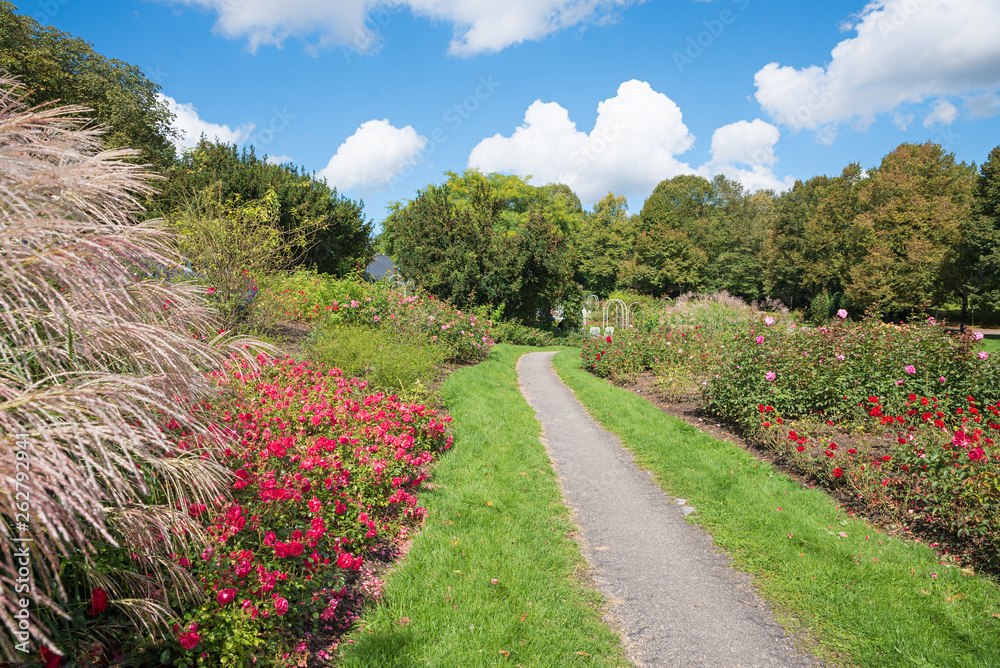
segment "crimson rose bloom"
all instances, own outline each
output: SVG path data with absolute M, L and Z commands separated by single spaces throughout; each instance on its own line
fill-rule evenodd
M 180 634 L 179 639 L 181 646 L 186 650 L 194 649 L 200 641 L 200 636 L 194 631 L 184 633 Z
M 108 597 L 107 592 L 100 588 L 96 588 L 92 592 L 91 606 L 90 607 L 89 614 L 93 616 L 98 615 L 106 609 L 108 604 Z
M 344 553 L 340 554 L 337 560 L 337 566 L 343 569 L 348 569 L 352 567 L 354 561 L 353 556 L 349 553 Z
M 833 470 L 833 476 L 836 478 L 842 477 L 843 473 L 842 469 L 838 467 Z
M 234 600 L 236 596 L 237 590 L 232 588 L 228 588 L 219 591 L 217 595 L 217 602 L 222 606 L 228 605 L 230 603 Z
M 285 598 L 281 597 L 277 597 L 274 601 L 275 608 L 277 616 L 283 615 L 287 613 L 289 608 L 288 602 Z

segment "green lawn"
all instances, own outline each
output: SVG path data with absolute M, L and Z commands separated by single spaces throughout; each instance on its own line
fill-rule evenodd
M 576 543 L 567 536 L 575 529 L 561 500 L 555 475 L 539 438 L 540 426 L 519 391 L 514 367 L 520 354 L 533 349 L 496 346 L 487 362 L 460 370 L 450 377 L 442 390 L 450 413 L 454 418 L 454 447 L 442 456 L 433 474 L 434 489 L 421 495 L 420 503 L 429 509 L 425 528 L 417 535 L 408 556 L 387 581 L 384 598 L 343 646 L 340 665 L 373 667 L 452 666 L 627 666 L 618 637 L 600 621 L 600 597 L 582 583 L 578 576 L 586 568 Z

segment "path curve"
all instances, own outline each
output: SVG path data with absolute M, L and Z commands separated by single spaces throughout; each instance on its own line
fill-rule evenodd
M 612 606 L 612 615 L 620 626 L 629 658 L 637 667 L 722 668 L 792 668 L 823 665 L 814 655 L 798 653 L 766 603 L 754 593 L 749 577 L 734 570 L 703 530 L 684 521 L 684 515 L 692 510 L 666 495 L 646 471 L 640 470 L 618 439 L 595 421 L 551 367 L 552 351 L 522 355 L 517 365 L 522 392 L 543 427 L 543 441 L 559 475 L 564 497 L 573 511 L 582 536 L 582 548 L 598 587 Z

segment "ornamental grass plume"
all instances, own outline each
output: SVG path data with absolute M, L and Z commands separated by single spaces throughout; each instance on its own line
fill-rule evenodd
M 215 396 L 202 374 L 240 352 L 253 362 L 251 340 L 194 337 L 198 333 L 219 331 L 198 286 L 155 281 L 139 269 L 144 261 L 179 267 L 167 234 L 154 222 L 136 223 L 139 199 L 153 191 L 146 167 L 130 162 L 137 150 L 102 150 L 101 129 L 88 125 L 81 107 L 44 105 L 27 109 L 24 88 L 15 80 L 0 77 L 0 517 L 0 617 L 6 632 L 0 634 L 0 649 L 7 659 L 24 660 L 16 644 L 63 652 L 76 631 L 70 615 L 86 612 L 93 590 L 102 590 L 101 602 L 117 614 L 100 614 L 85 626 L 91 638 L 132 632 L 161 637 L 172 612 L 165 591 L 176 601 L 202 597 L 201 587 L 169 555 L 189 553 L 207 540 L 197 524 L 178 508 L 226 493 L 227 474 L 213 454 L 224 437 L 206 421 L 211 412 L 188 409 Z M 172 420 L 202 443 L 193 449 L 179 452 L 159 425 Z M 30 538 L 29 579 L 18 573 L 17 538 Z M 123 554 L 120 567 L 99 566 L 93 557 L 101 550 Z M 28 599 L 30 641 L 15 617 L 21 597 Z M 16 590 L 19 576 L 29 586 Z

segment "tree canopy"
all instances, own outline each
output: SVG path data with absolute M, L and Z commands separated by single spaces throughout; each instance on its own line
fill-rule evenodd
M 520 179 L 510 180 L 494 175 L 484 177 L 476 172 L 467 172 L 461 177 L 452 173 L 444 186 L 430 185 L 404 206 L 399 204 L 383 224 L 382 243 L 405 275 L 429 292 L 464 308 L 482 305 L 502 306 L 504 317 L 531 323 L 550 321 L 550 312 L 572 291 L 572 253 L 567 235 L 547 217 L 544 201 Z
M 309 231 L 302 240 L 303 251 L 297 259 L 296 264 L 315 266 L 321 272 L 343 276 L 368 263 L 374 255 L 372 232 L 373 223 L 363 217 L 363 205 L 340 195 L 323 181 L 318 181 L 292 165 L 275 165 L 257 157 L 253 147 L 240 149 L 235 145 L 207 141 L 203 138 L 193 150 L 187 152 L 167 170 L 168 178 L 161 193 L 151 204 L 151 214 L 169 216 L 210 189 L 220 202 L 246 202 L 260 200 L 272 190 L 277 200 L 279 225 L 288 239 L 298 238 L 303 230 Z
M 159 92 L 159 85 L 149 80 L 136 66 L 101 55 L 85 40 L 40 24 L 31 17 L 15 13 L 18 7 L 5 0 L 0 0 L 0 74 L 16 77 L 30 91 L 25 101 L 31 106 L 57 100 L 64 105 L 80 105 L 93 110 L 89 115 L 106 128 L 105 143 L 109 148 L 129 147 L 141 151 L 140 160 L 163 170 L 175 159 L 175 152 L 172 140 L 176 134 L 171 125 L 173 117 Z

